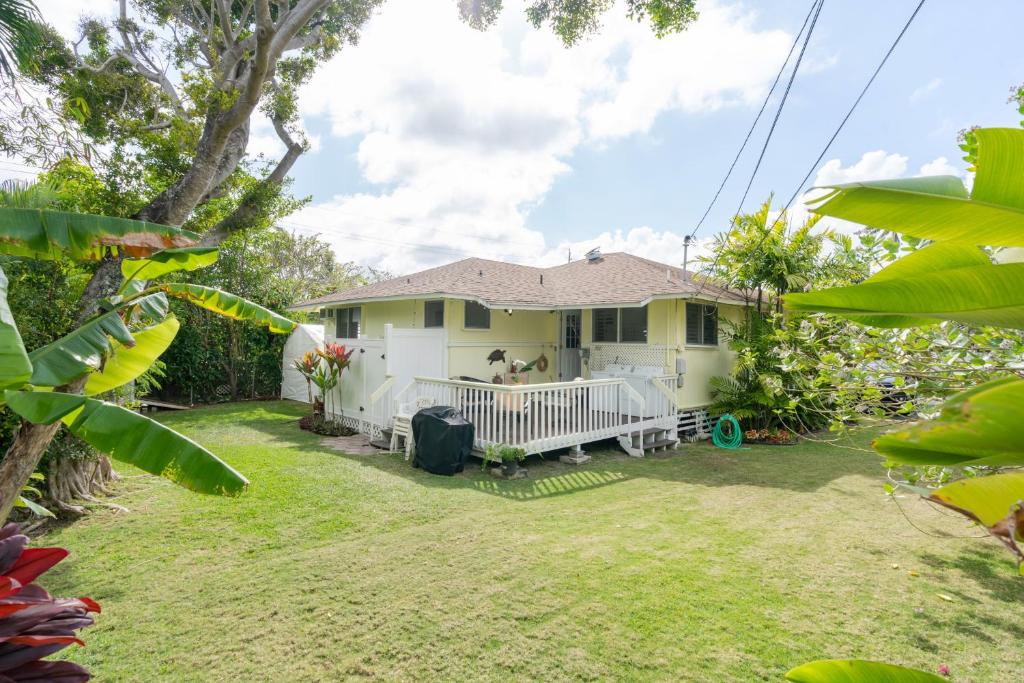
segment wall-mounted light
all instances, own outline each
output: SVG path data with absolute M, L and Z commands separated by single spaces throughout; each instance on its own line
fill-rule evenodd
M 505 312 L 510 316 L 511 316 L 513 312 L 512 309 L 505 309 Z

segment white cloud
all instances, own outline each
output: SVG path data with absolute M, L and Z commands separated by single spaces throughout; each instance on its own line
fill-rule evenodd
M 863 154 L 860 160 L 850 166 L 843 167 L 840 159 L 833 159 L 826 162 L 817 172 L 813 185 L 821 186 L 869 180 L 896 178 L 906 174 L 908 157 L 895 153 L 888 153 L 883 150 L 877 150 Z
M 550 246 L 541 232 L 529 228 L 529 211 L 543 200 L 556 181 L 572 171 L 567 160 L 582 145 L 597 145 L 626 136 L 647 133 L 658 117 L 670 112 L 710 112 L 722 107 L 751 105 L 763 97 L 793 38 L 782 31 L 757 31 L 751 11 L 712 3 L 702 4 L 700 20 L 683 34 L 657 40 L 646 25 L 629 21 L 618 10 L 610 12 L 598 37 L 566 50 L 548 30 L 535 31 L 524 23 L 522 1 L 508 2 L 498 25 L 483 34 L 461 24 L 449 0 L 391 0 L 365 28 L 359 46 L 345 51 L 319 72 L 300 97 L 303 117 L 325 117 L 334 136 L 355 136 L 360 140 L 356 157 L 365 180 L 380 186 L 376 191 L 327 197 L 293 217 L 307 231 L 320 228 L 342 258 L 365 260 L 394 272 L 407 272 L 466 254 L 524 262 L 559 262 L 569 245 Z M 665 260 L 682 261 L 682 236 L 645 227 L 625 228 L 580 242 L 610 250 L 625 249 Z
M 550 266 L 565 262 L 571 253 L 573 260 L 582 257 L 586 252 L 595 247 L 599 247 L 606 253 L 622 251 L 671 265 L 682 266 L 685 255 L 688 259 L 687 270 L 694 271 L 698 268 L 697 258 L 710 255 L 713 238 L 697 239 L 684 255 L 684 243 L 685 235 L 669 231 L 658 231 L 646 226 L 631 229 L 625 232 L 621 230 L 606 231 L 589 239 L 578 241 L 563 241 L 551 249 L 539 260 L 539 264 Z
M 911 94 L 909 98 L 911 102 L 917 102 L 924 98 L 929 94 L 942 86 L 943 82 L 942 78 L 934 77 L 927 83 L 915 89 Z
M 859 160 L 848 166 L 843 166 L 841 158 L 830 159 L 820 166 L 811 187 L 819 187 L 870 180 L 880 180 L 906 176 L 909 158 L 897 153 L 888 153 L 884 149 L 863 153 Z M 810 190 L 796 200 L 789 213 L 792 221 L 796 224 L 800 224 L 810 216 L 805 204 L 825 193 L 821 190 Z M 843 220 L 825 218 L 818 224 L 820 228 L 851 234 L 861 230 L 863 226 Z
M 963 178 L 966 172 L 954 166 L 948 161 L 946 157 L 942 156 L 921 166 L 918 175 L 922 176 L 937 175 L 951 175 Z

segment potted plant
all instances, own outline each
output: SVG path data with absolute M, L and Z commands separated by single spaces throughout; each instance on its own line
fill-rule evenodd
M 526 453 L 524 449 L 503 444 L 490 444 L 485 449 L 483 459 L 483 467 L 486 467 L 489 462 L 496 463 L 500 463 L 501 473 L 507 478 L 513 478 L 519 471 L 519 463 L 526 458 Z
M 526 453 L 524 449 L 516 447 L 507 446 L 503 446 L 501 450 L 502 471 L 507 477 L 511 477 L 518 473 L 519 469 L 519 463 L 526 459 Z

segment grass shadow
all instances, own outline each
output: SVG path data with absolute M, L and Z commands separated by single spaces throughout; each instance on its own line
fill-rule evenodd
M 944 572 L 954 570 L 1000 601 L 1024 603 L 1024 585 L 1014 569 L 1012 556 L 1003 550 L 992 541 L 981 538 L 975 543 L 965 544 L 956 556 L 951 558 L 930 553 L 920 553 L 919 557 L 925 565 Z M 1024 626 L 1016 626 L 1023 636 Z

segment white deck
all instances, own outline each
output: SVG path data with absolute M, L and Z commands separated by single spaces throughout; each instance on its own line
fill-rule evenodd
M 504 444 L 524 448 L 530 455 L 618 437 L 625 450 L 634 455 L 642 455 L 644 450 L 628 446 L 643 443 L 645 434 L 659 430 L 673 442 L 676 438 L 677 411 L 674 402 L 676 377 L 651 378 L 659 386 L 657 398 L 650 404 L 623 379 L 603 379 L 533 385 L 499 385 L 422 377 L 418 377 L 393 398 L 396 403 L 410 402 L 421 397 L 430 398 L 435 405 L 448 405 L 457 408 L 475 427 L 475 447 L 482 451 L 488 444 Z

